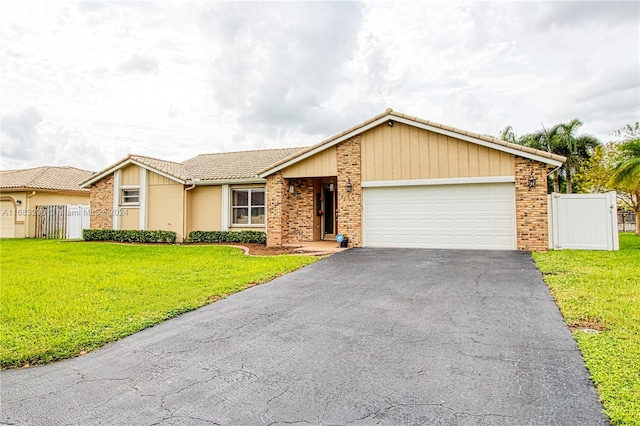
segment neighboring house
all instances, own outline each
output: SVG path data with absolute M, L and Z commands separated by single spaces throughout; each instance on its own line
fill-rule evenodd
M 34 237 L 36 232 L 36 224 L 37 218 L 36 209 L 40 206 L 89 204 L 90 192 L 87 188 L 81 188 L 79 184 L 91 176 L 93 172 L 70 167 L 61 167 L 46 166 L 28 169 L 0 171 L 0 238 L 15 238 Z
M 413 117 L 388 109 L 381 114 L 308 148 L 285 149 L 202 155 L 179 164 L 138 156 L 130 156 L 90 178 L 82 186 L 92 187 L 91 206 L 93 210 L 116 211 L 113 216 L 92 217 L 92 226 L 120 229 L 164 229 L 176 231 L 181 242 L 191 230 L 230 230 L 253 229 L 267 231 L 267 245 L 274 246 L 334 238 L 337 232 L 348 238 L 350 247 L 406 247 L 544 250 L 548 249 L 547 174 L 565 161 L 564 157 Z

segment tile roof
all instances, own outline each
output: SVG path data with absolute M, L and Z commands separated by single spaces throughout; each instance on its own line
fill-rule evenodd
M 0 189 L 22 189 L 68 191 L 87 192 L 90 190 L 79 187 L 81 183 L 93 174 L 93 172 L 71 167 L 44 166 L 29 169 L 13 170 L 7 170 L 0 172 Z
M 284 148 L 282 149 L 271 149 L 223 153 L 209 154 L 202 154 L 187 160 L 182 163 L 190 175 L 191 179 L 210 180 L 218 180 L 252 178 L 257 177 L 257 172 L 279 161 L 284 158 L 289 157 L 303 150 L 303 148 Z
M 189 180 L 191 177 L 185 166 L 181 163 L 163 160 L 151 157 L 130 154 L 127 158 L 145 165 L 151 168 L 162 172 L 182 180 Z
M 131 154 L 114 164 L 84 179 L 80 184 L 88 186 L 119 168 L 124 164 L 134 162 L 165 174 L 183 182 L 194 180 L 207 181 L 218 181 L 242 179 L 256 179 L 258 171 L 282 159 L 298 152 L 304 148 L 283 148 L 281 149 L 271 149 L 222 153 L 203 154 L 189 159 L 181 163 L 163 160 L 151 157 Z
M 556 161 L 565 162 L 566 158 L 559 155 L 508 142 L 495 138 L 467 131 L 405 114 L 394 111 L 388 107 L 384 112 L 313 145 L 303 149 L 266 167 L 257 173 L 261 175 L 267 173 L 280 166 L 303 155 L 308 152 L 313 151 L 325 145 L 328 145 L 346 135 L 353 133 L 357 134 L 368 125 L 386 117 L 398 117 L 461 135 L 466 136 L 495 144 Z

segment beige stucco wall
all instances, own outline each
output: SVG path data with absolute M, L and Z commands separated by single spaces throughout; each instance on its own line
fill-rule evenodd
M 183 185 L 155 173 L 149 172 L 147 179 L 148 180 L 147 197 L 148 202 L 147 209 L 147 229 L 152 230 L 166 230 L 176 232 L 178 242 L 183 241 L 184 235 L 184 225 L 185 191 Z
M 136 165 L 129 165 L 121 170 L 121 183 L 120 181 L 121 186 L 131 186 L 140 185 L 140 167 Z
M 187 192 L 187 234 L 192 231 L 216 231 L 221 230 L 221 224 L 222 186 L 199 186 Z
M 514 159 L 513 155 L 397 122 L 392 126 L 379 126 L 362 134 L 362 181 L 376 181 L 490 176 L 514 176 Z
M 327 149 L 313 156 L 299 162 L 283 170 L 283 178 L 289 178 L 312 177 L 337 176 L 337 167 L 336 146 Z
M 120 207 L 119 210 L 120 215 L 119 217 L 121 230 L 139 230 L 139 207 L 133 207 L 127 206 L 125 207 Z

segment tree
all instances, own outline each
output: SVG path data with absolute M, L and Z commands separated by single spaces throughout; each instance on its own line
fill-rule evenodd
M 518 143 L 526 146 L 564 156 L 568 159 L 562 166 L 554 171 L 553 176 L 553 188 L 554 192 L 560 192 L 560 178 L 564 177 L 566 184 L 566 189 L 567 193 L 572 193 L 574 176 L 584 162 L 588 160 L 593 154 L 596 147 L 601 146 L 600 140 L 590 135 L 576 135 L 577 130 L 584 124 L 577 118 L 567 123 L 560 123 L 548 129 L 544 127 L 539 131 L 525 135 L 518 139 Z
M 619 147 L 621 158 L 614 166 L 612 176 L 607 185 L 609 188 L 618 190 L 621 200 L 626 204 L 635 212 L 636 218 L 636 233 L 640 236 L 640 138 L 638 135 L 638 123 L 636 123 L 635 128 L 629 125 L 621 131 L 628 130 L 627 139 L 620 143 Z

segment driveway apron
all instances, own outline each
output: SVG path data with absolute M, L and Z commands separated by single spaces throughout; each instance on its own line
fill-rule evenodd
M 608 424 L 578 349 L 528 252 L 385 249 L 354 249 L 331 256 L 295 272 L 133 335 L 85 356 L 46 366 L 0 372 L 1 406 L 0 421 L 10 424 L 139 424 L 143 425 L 214 424 L 236 425 L 283 424 L 365 425 L 374 424 L 537 425 L 546 424 L 575 425 Z

